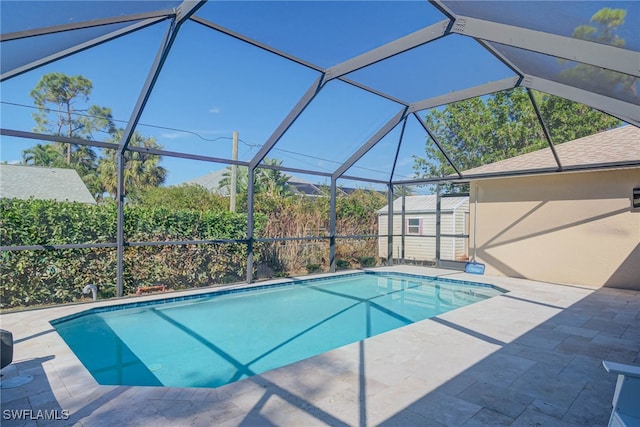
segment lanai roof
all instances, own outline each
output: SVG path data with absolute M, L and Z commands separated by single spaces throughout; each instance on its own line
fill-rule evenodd
M 624 1 L 425 1 L 335 2 L 313 1 L 296 2 L 194 1 L 6 1 L 2 2 L 1 74 L 3 107 L 2 142 L 12 139 L 67 141 L 59 136 L 45 135 L 14 125 L 9 109 L 31 116 L 27 105 L 7 96 L 23 76 L 42 74 L 69 57 L 100 49 L 100 66 L 110 68 L 111 88 L 125 102 L 123 138 L 116 144 L 98 138 L 84 141 L 87 145 L 134 150 L 129 144 L 133 131 L 153 132 L 166 148 L 155 152 L 165 157 L 232 164 L 227 148 L 201 130 L 210 126 L 212 114 L 226 114 L 232 111 L 247 117 L 243 124 L 252 134 L 236 163 L 251 167 L 269 167 L 263 163 L 265 156 L 284 158 L 282 169 L 295 173 L 309 172 L 332 180 L 353 178 L 377 184 L 412 182 L 410 162 L 424 151 L 425 140 L 438 144 L 422 119 L 426 111 L 462 100 L 519 88 L 555 95 L 592 107 L 636 126 L 640 125 L 640 34 L 640 3 Z M 590 40 L 577 30 L 596 23 L 593 16 L 606 8 L 624 8 L 627 17 L 614 36 Z M 95 63 L 95 58 L 73 61 L 73 69 L 82 71 L 84 64 Z M 123 57 L 123 46 L 136 46 L 134 58 Z M 307 123 L 325 123 L 323 128 L 305 134 Z M 333 124 L 341 119 L 351 125 L 338 130 Z M 223 97 L 216 90 L 229 88 L 233 96 Z M 141 64 L 123 74 L 123 64 Z M 197 99 L 186 101 L 186 94 L 197 93 Z M 241 56 L 244 63 L 234 68 L 234 61 Z M 219 74 L 224 69 L 233 70 L 231 76 Z M 237 126 L 228 120 L 219 126 Z M 381 115 L 367 113 L 375 107 Z M 213 65 L 203 61 L 217 59 Z

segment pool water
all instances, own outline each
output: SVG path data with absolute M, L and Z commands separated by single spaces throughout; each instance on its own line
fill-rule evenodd
M 500 294 L 501 290 L 491 286 L 401 274 L 358 273 L 350 275 L 289 283 L 249 290 L 211 293 L 171 302 L 150 302 L 138 306 L 126 305 L 92 310 L 51 322 L 57 331 L 99 383 L 105 385 L 169 386 L 180 387 L 217 387 L 294 362 Z

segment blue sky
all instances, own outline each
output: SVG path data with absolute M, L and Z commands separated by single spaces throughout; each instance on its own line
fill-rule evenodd
M 231 158 L 231 136 L 235 129 L 240 135 L 239 159 L 249 161 L 317 77 L 319 73 L 189 21 L 182 28 L 140 121 L 139 132 L 156 138 L 165 149 L 224 158 Z M 236 2 L 209 2 L 199 11 L 198 15 L 320 66 L 329 67 L 397 38 L 444 19 L 442 14 L 426 2 Z M 1 119 L 3 128 L 31 131 L 33 127 L 31 91 L 43 74 L 54 72 L 84 76 L 94 83 L 90 103 L 112 108 L 115 120 L 128 120 L 167 27 L 163 23 L 104 44 L 3 82 L 1 86 Z M 380 98 L 335 80 L 322 90 L 269 156 L 279 158 L 286 166 L 332 172 L 401 109 L 400 105 Z M 511 76 L 512 72 L 470 39 L 453 35 L 353 73 L 349 77 L 411 102 Z M 348 174 L 383 179 L 388 176 L 399 136 L 398 127 L 382 141 Z M 162 165 L 168 169 L 167 185 L 179 184 L 225 166 L 220 164 L 164 157 Z M 409 123 L 395 175 L 409 178 L 413 174 L 411 154 L 424 154 L 425 134 L 416 123 Z M 75 20 L 89 19 L 93 13 L 111 10 L 116 14 L 140 10 L 121 2 L 90 2 L 100 8 L 83 8 Z M 21 151 L 37 142 L 2 138 L 0 161 L 19 161 Z M 27 3 L 38 15 L 28 15 L 35 25 L 52 18 L 31 3 Z M 75 37 L 70 33 L 62 36 L 48 36 L 43 46 L 62 44 Z M 602 3 L 585 2 L 584 15 L 588 18 Z M 38 39 L 28 39 L 23 46 L 25 53 Z M 67 13 L 76 5 L 86 6 L 86 2 L 69 2 Z M 2 19 L 7 19 L 8 3 L 3 1 Z M 159 2 L 138 3 L 143 10 Z M 3 20 L 3 32 L 8 31 Z

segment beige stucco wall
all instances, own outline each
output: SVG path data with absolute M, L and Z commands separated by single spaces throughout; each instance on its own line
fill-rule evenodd
M 475 181 L 471 183 L 471 223 L 473 231 L 474 199 L 478 193 L 478 212 L 477 255 L 478 261 L 486 264 L 485 274 L 492 274 L 533 279 L 557 283 L 584 285 L 596 287 L 607 286 L 640 290 L 640 209 L 632 209 L 632 189 L 640 187 L 640 169 L 633 169 L 572 173 Z

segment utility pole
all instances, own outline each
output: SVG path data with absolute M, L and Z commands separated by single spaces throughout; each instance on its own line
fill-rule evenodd
M 231 167 L 231 172 L 230 195 L 230 212 L 236 212 L 237 173 L 237 164 L 233 163 Z M 234 131 L 233 134 L 232 157 L 232 160 L 237 161 L 238 157 L 238 131 Z

